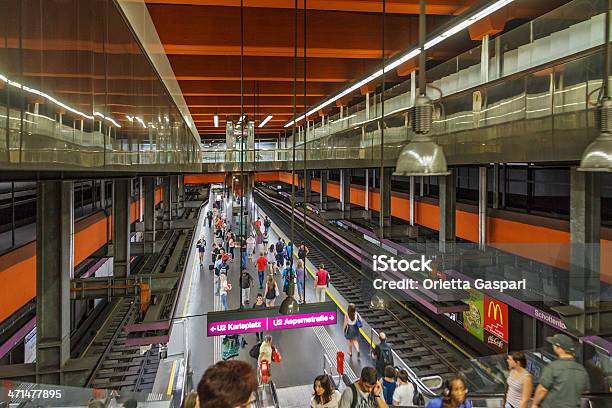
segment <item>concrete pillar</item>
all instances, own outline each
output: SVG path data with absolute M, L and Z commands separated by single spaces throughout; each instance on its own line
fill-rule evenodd
M 106 206 L 106 182 L 105 180 L 101 180 L 100 183 L 100 198 L 101 208 L 105 208 Z
M 154 250 L 154 245 L 156 232 L 155 201 L 155 195 L 156 177 L 143 177 L 144 197 L 144 228 L 145 226 L 144 239 L 145 253 L 152 253 Z
M 479 234 L 479 248 L 484 251 L 486 247 L 487 237 L 487 200 L 488 196 L 487 187 L 487 168 L 483 166 L 484 167 L 479 167 L 479 195 L 478 216 L 479 224 L 478 228 Z
M 370 94 L 368 91 L 365 96 L 365 110 L 366 120 L 370 119 Z
M 179 208 L 179 175 L 171 175 L 170 178 L 171 189 L 170 190 L 170 200 L 171 204 L 172 218 L 174 219 L 178 218 Z
M 70 355 L 70 280 L 73 276 L 74 265 L 73 252 L 74 228 L 74 206 L 73 185 L 72 181 L 46 181 L 37 183 L 36 255 L 36 325 L 37 329 L 36 352 L 36 382 L 47 384 L 64 384 L 62 369 Z
M 409 179 L 409 222 L 411 226 L 415 226 L 415 202 L 414 198 L 415 192 L 415 187 L 414 176 L 410 176 Z
M 320 202 L 321 208 L 324 208 L 324 203 L 328 202 L 327 201 L 327 183 L 329 176 L 329 171 L 327 170 L 321 170 L 320 175 Z
M 380 206 L 382 210 L 381 215 L 383 218 L 383 222 L 384 226 L 391 226 L 391 192 L 392 194 L 391 184 L 392 168 L 384 168 L 384 170 L 382 173 L 382 179 L 380 183 L 380 195 L 381 201 Z
M 493 204 L 492 202 L 494 210 L 495 209 L 499 208 L 499 177 L 500 179 L 499 164 L 495 162 L 493 169 Z
M 424 176 L 421 176 L 420 179 L 420 187 L 419 196 L 422 197 L 424 196 Z
M 171 176 L 163 176 L 163 199 L 162 203 L 163 215 L 163 229 L 170 229 L 170 225 L 173 218 L 171 208 L 171 181 L 170 183 Z
M 485 83 L 489 81 L 489 34 L 482 36 L 481 51 L 481 59 L 480 63 L 481 73 L 481 83 Z
M 312 180 L 312 174 L 310 170 L 305 171 L 304 180 L 304 199 L 307 204 L 311 201 L 311 197 L 312 185 L 311 186 Z
M 365 210 L 368 211 L 369 209 L 369 169 L 365 169 Z
M 571 263 L 570 268 L 570 304 L 583 310 L 599 308 L 600 282 L 600 236 L 601 216 L 600 175 L 596 173 L 578 172 L 575 168 L 571 168 L 571 175 L 570 198 L 571 202 L 570 213 Z M 597 333 L 599 322 L 595 319 L 587 324 L 586 331 Z
M 130 209 L 132 190 L 132 186 L 131 179 L 117 179 L 113 181 L 113 204 L 112 219 L 113 265 L 113 275 L 119 277 L 126 277 L 130 275 L 130 229 L 131 225 L 130 220 Z
M 341 169 L 341 183 L 342 187 L 341 191 L 342 203 L 342 211 L 345 212 L 344 217 L 350 218 L 351 203 L 350 198 L 351 179 L 352 171 L 351 169 Z
M 449 169 L 451 173 L 446 176 L 438 176 L 439 184 L 439 206 L 440 210 L 439 241 L 440 246 L 439 248 L 441 252 L 446 252 L 451 249 L 453 243 L 456 239 L 456 184 L 455 169 Z

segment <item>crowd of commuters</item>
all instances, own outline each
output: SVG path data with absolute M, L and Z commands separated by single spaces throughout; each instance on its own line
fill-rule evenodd
M 281 291 L 275 277 L 280 271 L 282 276 L 282 290 L 287 294 L 290 283 L 295 282 L 300 303 L 305 301 L 304 281 L 306 260 L 309 250 L 303 242 L 295 248 L 294 243 L 280 239 L 266 246 L 272 224 L 267 216 L 262 220 L 259 216 L 253 223 L 253 233 L 239 246 L 220 208 L 215 206 L 207 213 L 205 224 L 216 229 L 211 258 L 216 278 L 216 292 L 220 297 L 223 309 L 228 310 L 228 293 L 232 290 L 228 272 L 237 247 L 243 248 L 240 281 L 242 303 L 255 309 L 275 306 Z M 511 352 L 507 358 L 509 372 L 502 408 L 579 408 L 581 395 L 590 388 L 586 369 L 575 360 L 575 346 L 572 339 L 561 333 L 547 339 L 558 359 L 544 367 L 534 394 L 534 380 L 526 368 L 526 358 L 522 352 Z M 363 367 L 359 380 L 348 386 L 340 393 L 329 376 L 321 374 L 314 379 L 310 407 L 315 408 L 382 408 L 390 406 L 422 406 L 425 402 L 406 371 L 395 368 L 394 354 L 384 332 L 379 332 L 377 345 L 372 351 L 373 367 Z M 249 406 L 258 383 L 256 370 L 250 364 L 235 360 L 215 364 L 206 371 L 195 394 L 189 395 L 185 401 L 186 406 L 235 408 Z M 426 408 L 472 408 L 472 403 L 467 397 L 467 383 L 462 376 L 457 375 L 445 380 L 440 397 L 427 401 Z M 256 359 L 258 369 L 265 365 L 268 378 L 271 374 L 270 364 L 280 362 L 280 354 L 269 335 L 257 331 L 256 336 L 257 343 L 249 353 Z M 347 341 L 348 355 L 352 359 L 354 348 L 360 358 L 359 337 L 363 322 L 354 304 L 349 304 L 343 320 L 343 332 Z M 314 277 L 315 301 L 325 301 L 325 295 L 330 282 L 329 273 L 321 263 Z M 197 244 L 200 263 L 204 263 L 206 241 L 202 237 Z M 251 307 L 250 291 L 258 281 L 259 290 Z M 256 281 L 249 273 L 249 263 L 253 264 L 258 276 Z

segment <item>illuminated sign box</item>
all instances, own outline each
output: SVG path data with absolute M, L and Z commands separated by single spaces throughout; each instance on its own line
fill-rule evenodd
M 280 315 L 278 307 L 257 309 L 250 309 L 221 312 L 211 312 L 208 315 L 207 326 L 207 336 L 219 336 L 255 332 L 290 329 L 319 326 L 330 325 L 336 324 L 337 320 L 337 310 L 336 305 L 332 302 L 310 304 L 300 305 L 300 313 L 291 315 Z

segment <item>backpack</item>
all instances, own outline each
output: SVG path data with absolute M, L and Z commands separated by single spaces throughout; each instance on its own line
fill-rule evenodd
M 265 219 L 264 222 L 264 226 L 269 228 L 271 225 L 271 221 L 269 219 Z
M 298 258 L 303 259 L 306 257 L 306 252 L 304 248 L 302 247 L 300 247 L 298 251 Z
M 413 395 L 413 401 L 412 401 L 414 406 L 423 406 L 425 405 L 425 401 L 424 397 L 416 385 L 411 379 L 410 382 L 412 385 L 414 390 Z
M 381 354 L 385 367 L 389 365 L 394 367 L 394 360 L 392 352 L 390 347 L 385 343 L 384 344 L 379 346 L 381 350 Z
M 257 359 L 258 359 L 260 352 L 260 348 L 262 344 L 261 341 L 253 346 L 249 352 L 249 354 L 252 358 Z
M 278 253 L 282 253 L 284 248 L 284 247 L 281 241 L 280 241 L 276 243 L 276 252 Z

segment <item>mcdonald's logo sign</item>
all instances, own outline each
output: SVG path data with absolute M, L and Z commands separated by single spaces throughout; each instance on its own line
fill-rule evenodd
M 503 317 L 504 317 L 502 312 L 501 305 L 498 303 L 494 301 L 490 301 L 488 307 L 488 318 L 498 322 L 502 325 L 504 324 Z M 498 317 L 499 315 L 499 319 L 498 321 Z
M 496 299 L 485 296 L 484 303 L 484 330 L 495 335 L 504 341 L 508 343 L 508 308 L 506 304 Z

